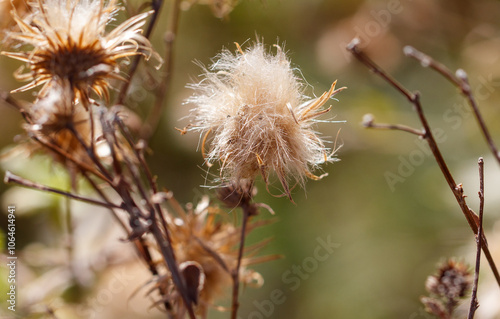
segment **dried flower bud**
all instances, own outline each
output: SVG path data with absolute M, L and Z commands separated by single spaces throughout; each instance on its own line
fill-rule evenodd
M 449 316 L 443 305 L 441 301 L 432 298 L 426 297 L 421 297 L 420 300 L 425 307 L 425 311 L 429 313 L 433 314 L 439 318 L 449 318 Z
M 291 199 L 289 182 L 303 184 L 306 177 L 319 180 L 322 176 L 313 176 L 312 171 L 318 168 L 320 164 L 335 161 L 334 154 L 324 146 L 324 142 L 312 128 L 316 118 L 331 109 L 321 109 L 329 98 L 345 88 L 335 90 L 335 82 L 329 91 L 315 99 L 308 99 L 303 95 L 304 85 L 295 74 L 283 50 L 279 46 L 275 55 L 266 52 L 263 44 L 258 43 L 243 52 L 239 45 L 235 55 L 224 49 L 214 63 L 203 75 L 204 79 L 198 83 L 189 86 L 197 92 L 187 101 L 197 105 L 192 114 L 193 122 L 190 129 L 204 133 L 202 149 L 204 157 L 209 164 L 216 161 L 220 163 L 221 176 L 224 181 L 254 180 L 258 174 L 262 174 L 267 186 L 269 173 L 274 172 L 280 181 L 285 194 Z M 209 134 L 213 134 L 208 155 L 203 152 Z
M 253 197 L 256 195 L 257 191 L 251 182 L 247 180 L 241 180 L 238 184 L 234 183 L 231 183 L 227 185 L 224 185 L 218 189 L 216 194 L 218 199 L 228 208 L 235 208 L 240 206 L 244 203 L 247 204 L 251 202 Z
M 100 97 L 109 99 L 109 80 L 114 79 L 123 79 L 119 74 L 118 59 L 138 55 L 143 55 L 148 57 L 154 53 L 148 40 L 140 34 L 141 30 L 149 13 L 144 13 L 131 18 L 107 34 L 105 29 L 109 22 L 113 21 L 113 17 L 120 8 L 114 0 L 107 1 L 93 0 L 41 0 L 29 4 L 32 13 L 23 19 L 16 10 L 12 11 L 13 18 L 18 24 L 20 31 L 11 33 L 9 38 L 34 47 L 30 52 L 1 52 L 6 56 L 26 62 L 29 69 L 27 73 L 16 72 L 17 79 L 31 82 L 11 92 L 25 91 L 44 84 L 40 95 L 44 95 L 49 83 L 56 78 L 66 80 L 70 83 L 75 101 L 79 101 L 88 108 L 91 90 Z
M 425 304 L 428 311 L 440 317 L 442 317 L 439 313 L 444 312 L 449 316 L 450 316 L 458 304 L 461 298 L 465 297 L 470 289 L 472 282 L 472 276 L 465 264 L 453 260 L 449 260 L 438 268 L 438 273 L 427 278 L 425 285 L 427 291 L 431 294 L 431 298 L 423 297 L 420 300 Z
M 429 292 L 447 299 L 458 299 L 464 297 L 470 288 L 472 280 L 471 275 L 466 265 L 458 261 L 450 260 L 438 269 L 438 274 L 427 278 L 426 284 L 426 288 Z

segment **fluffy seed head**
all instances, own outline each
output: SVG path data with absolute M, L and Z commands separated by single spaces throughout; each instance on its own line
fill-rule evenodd
M 221 176 L 223 180 L 237 181 L 243 179 L 253 180 L 260 172 L 268 185 L 268 173 L 273 170 L 281 183 L 285 194 L 291 199 L 289 182 L 303 183 L 306 176 L 315 179 L 321 178 L 311 173 L 323 163 L 334 161 L 333 152 L 326 148 L 323 141 L 313 129 L 316 117 L 331 110 L 322 108 L 329 98 L 345 88 L 335 90 L 335 82 L 329 91 L 318 98 L 310 99 L 304 96 L 304 84 L 296 74 L 285 54 L 280 47 L 276 46 L 276 54 L 268 53 L 263 44 L 257 43 L 243 52 L 238 44 L 235 55 L 227 50 L 222 51 L 210 68 L 204 70 L 203 79 L 198 83 L 190 85 L 196 92 L 187 100 L 197 106 L 192 112 L 192 130 L 202 131 L 203 136 L 202 151 L 208 164 L 218 161 L 221 166 Z M 203 152 L 209 136 L 214 136 L 211 140 L 208 155 Z
M 118 59 L 142 54 L 148 57 L 154 53 L 148 40 L 140 34 L 146 18 L 149 13 L 140 14 L 124 22 L 109 33 L 105 29 L 115 14 L 120 9 L 115 0 L 40 0 L 30 4 L 31 14 L 22 19 L 16 10 L 12 10 L 12 16 L 17 23 L 20 31 L 11 33 L 10 38 L 33 47 L 30 52 L 1 52 L 5 55 L 26 62 L 29 69 L 27 73 L 17 72 L 17 79 L 31 82 L 13 92 L 25 91 L 40 85 L 45 84 L 40 93 L 44 95 L 43 90 L 48 87 L 45 85 L 55 78 L 67 80 L 72 88 L 75 100 L 79 99 L 84 105 L 88 106 L 90 92 L 94 91 L 100 97 L 109 98 L 109 79 L 123 79 L 119 74 Z

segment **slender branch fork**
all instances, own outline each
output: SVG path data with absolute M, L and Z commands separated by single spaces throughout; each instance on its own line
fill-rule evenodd
M 422 136 L 428 144 L 442 173 L 446 180 L 448 185 L 461 209 L 470 227 L 475 235 L 478 236 L 479 228 L 479 218 L 471 208 L 467 205 L 462 185 L 456 183 L 442 155 L 431 129 L 420 102 L 420 94 L 411 92 L 395 79 L 383 70 L 374 62 L 359 48 L 360 40 L 355 37 L 347 47 L 354 57 L 362 63 L 369 69 L 388 83 L 400 93 L 413 105 L 423 127 Z M 497 282 L 500 288 L 500 275 L 490 252 L 488 246 L 485 236 L 481 233 L 481 247 Z M 385 124 L 385 129 L 401 129 L 400 126 L 387 127 Z M 371 118 L 371 127 L 376 127 Z M 411 129 L 415 133 L 419 130 Z
M 115 104 L 119 105 L 123 104 L 127 95 L 130 84 L 132 79 L 136 72 L 140 62 L 142 60 L 142 56 L 138 55 L 133 60 L 128 73 L 129 77 L 127 81 L 123 84 L 118 96 L 117 100 Z M 152 14 L 146 31 L 144 34 L 145 37 L 149 39 L 152 33 L 158 19 L 163 4 L 163 0 L 154 0 L 150 3 L 153 10 L 153 14 Z
M 434 60 L 434 59 L 410 46 L 406 46 L 404 49 L 404 54 L 420 62 L 422 66 L 431 68 L 439 73 L 459 89 L 461 93 L 467 100 L 472 110 L 481 131 L 489 148 L 499 164 L 500 164 L 500 153 L 492 138 L 485 122 L 479 110 L 477 102 L 472 93 L 467 74 L 463 69 L 458 69 L 455 74 L 444 65 Z
M 156 98 L 152 108 L 146 118 L 140 133 L 141 138 L 146 141 L 151 137 L 159 123 L 171 81 L 174 56 L 174 44 L 177 36 L 180 14 L 181 0 L 173 0 L 171 5 L 167 28 L 164 37 L 165 47 L 164 62 L 161 81 L 156 89 Z M 116 101 L 115 105 L 122 105 L 125 101 L 132 79 L 136 72 L 142 56 L 135 57 L 129 70 L 129 78 L 122 86 Z M 145 33 L 145 37 L 149 38 L 158 19 L 164 0 L 153 0 L 151 5 L 154 10 L 147 29 Z
M 172 77 L 172 73 L 174 57 L 174 46 L 177 35 L 179 23 L 180 14 L 181 0 L 173 0 L 170 11 L 170 16 L 168 20 L 167 30 L 164 35 L 165 50 L 163 74 L 161 78 L 161 81 L 156 89 L 156 98 L 152 108 L 149 113 L 141 130 L 140 134 L 141 138 L 147 141 L 155 131 L 159 123 L 164 106 L 167 98 L 167 94 L 169 90 Z
M 479 275 L 480 267 L 481 251 L 483 228 L 483 222 L 484 200 L 484 162 L 483 158 L 479 158 L 478 162 L 479 172 L 480 189 L 478 193 L 480 202 L 479 205 L 479 226 L 478 233 L 476 237 L 477 246 L 475 266 L 475 272 L 473 285 L 470 306 L 468 315 L 468 319 L 473 319 L 476 310 L 479 306 L 477 299 L 477 294 Z

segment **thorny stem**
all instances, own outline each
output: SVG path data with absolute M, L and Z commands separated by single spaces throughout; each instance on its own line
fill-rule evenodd
M 164 35 L 165 47 L 164 66 L 162 78 L 158 88 L 156 90 L 156 97 L 155 102 L 141 130 L 140 135 L 143 140 L 148 141 L 159 123 L 169 87 L 171 82 L 172 74 L 174 50 L 174 43 L 176 39 L 179 22 L 180 12 L 180 6 L 181 0 L 173 0 L 168 21 L 167 29 Z
M 467 205 L 463 191 L 462 185 L 457 185 L 441 153 L 437 143 L 433 135 L 426 117 L 421 106 L 419 93 L 412 93 L 396 80 L 384 71 L 374 62 L 358 47 L 359 39 L 355 38 L 350 43 L 347 48 L 355 57 L 372 71 L 387 82 L 399 92 L 406 97 L 409 102 L 414 106 L 420 121 L 423 126 L 424 138 L 427 142 L 432 152 L 439 167 L 458 203 L 470 227 L 476 236 L 478 233 L 478 227 L 479 223 L 477 215 Z M 488 247 L 486 239 L 482 234 L 482 239 L 481 246 L 496 280 L 500 287 L 500 275 Z
M 444 65 L 434 60 L 434 59 L 410 46 L 406 46 L 404 49 L 404 53 L 408 56 L 420 62 L 422 66 L 431 68 L 439 73 L 447 79 L 459 89 L 461 93 L 467 100 L 472 109 L 479 127 L 491 151 L 499 164 L 500 164 L 500 153 L 493 140 L 485 122 L 479 110 L 475 97 L 473 96 L 466 72 L 464 70 L 460 69 L 454 74 Z
M 44 185 L 34 182 L 28 180 L 13 174 L 9 171 L 6 171 L 4 181 L 6 184 L 10 183 L 14 183 L 19 185 L 23 187 L 29 188 L 41 191 L 49 192 L 65 196 L 73 199 L 92 204 L 108 208 L 121 209 L 121 207 L 111 203 L 107 202 L 103 202 L 71 193 Z
M 133 77 L 143 56 L 140 55 L 136 55 L 129 70 L 128 80 L 123 84 L 116 102 L 115 105 L 122 105 L 125 99 L 128 92 L 129 87 Z M 148 40 L 151 35 L 160 13 L 163 2 L 163 0 L 154 0 L 151 2 L 151 6 L 154 11 L 151 17 L 146 31 L 144 35 Z
M 474 280 L 473 285 L 471 299 L 470 307 L 468 315 L 468 319 L 473 319 L 476 310 L 479 306 L 477 299 L 477 294 L 479 275 L 480 268 L 481 250 L 483 230 L 483 222 L 484 200 L 484 161 L 482 157 L 478 161 L 479 171 L 480 189 L 478 193 L 480 201 L 479 205 L 479 226 L 478 233 L 476 237 L 477 247 L 476 259 Z
M 249 202 L 241 203 L 241 206 L 243 213 L 241 229 L 241 234 L 239 246 L 238 256 L 236 268 L 233 270 L 232 274 L 233 284 L 231 314 L 231 319 L 236 319 L 239 306 L 239 275 L 244 249 L 245 240 L 246 236 L 246 231 L 248 220 L 251 215 L 251 205 Z

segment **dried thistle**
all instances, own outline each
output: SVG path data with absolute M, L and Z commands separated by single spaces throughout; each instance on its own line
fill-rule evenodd
M 465 297 L 472 285 L 472 277 L 470 272 L 465 264 L 453 260 L 449 260 L 439 267 L 437 274 L 428 277 L 425 284 L 426 290 L 430 293 L 431 297 L 422 297 L 421 301 L 426 307 L 427 311 L 441 318 L 451 318 L 453 311 L 457 306 L 461 298 Z
M 192 112 L 193 123 L 190 129 L 203 133 L 202 153 L 208 164 L 219 161 L 222 180 L 233 182 L 245 179 L 253 181 L 260 172 L 268 186 L 268 176 L 271 171 L 275 173 L 280 181 L 285 194 L 291 199 L 290 182 L 303 185 L 306 177 L 317 180 L 324 176 L 315 176 L 312 172 L 321 164 L 335 161 L 334 152 L 325 147 L 324 142 L 312 128 L 317 117 L 328 112 L 331 108 L 321 108 L 330 98 L 345 88 L 335 89 L 335 81 L 330 89 L 318 98 L 308 99 L 303 93 L 305 85 L 295 73 L 282 49 L 278 45 L 276 54 L 267 53 L 263 44 L 257 43 L 243 52 L 239 45 L 235 55 L 227 50 L 222 51 L 210 68 L 204 70 L 202 81 L 189 86 L 196 91 L 187 101 L 197 106 Z M 209 134 L 213 134 L 208 155 L 204 151 Z
M 195 208 L 188 206 L 186 211 L 182 210 L 178 212 L 178 216 L 169 222 L 172 243 L 180 270 L 187 284 L 187 288 L 191 297 L 191 301 L 197 306 L 196 310 L 199 315 L 205 316 L 210 306 L 215 306 L 214 302 L 223 295 L 232 284 L 231 270 L 235 268 L 237 261 L 240 228 L 225 220 L 220 209 L 209 204 L 208 198 L 204 198 Z M 251 264 L 276 259 L 276 255 L 256 258 L 251 257 L 268 242 L 264 241 L 246 249 L 247 256 L 243 258 L 239 276 L 241 283 L 258 287 L 263 284 L 263 279 L 259 273 L 247 268 Z M 164 276 L 157 284 L 167 286 L 167 291 L 172 291 L 168 301 L 173 305 L 176 318 L 183 318 L 185 312 L 184 305 L 172 284 L 169 276 Z M 255 222 L 248 225 L 246 230 L 247 234 L 252 230 L 267 222 Z
M 44 84 L 41 93 L 48 88 L 48 84 L 55 78 L 66 80 L 70 83 L 74 96 L 74 100 L 78 100 L 87 107 L 90 100 L 90 92 L 95 92 L 99 97 L 109 99 L 109 80 L 114 79 L 124 80 L 119 74 L 118 60 L 124 58 L 137 55 L 144 55 L 147 59 L 152 55 L 156 56 L 149 41 L 141 34 L 141 28 L 150 12 L 140 14 L 129 19 L 108 33 L 104 30 L 120 8 L 115 0 L 106 1 L 98 0 L 39 0 L 30 4 L 31 14 L 24 18 L 14 9 L 11 14 L 21 30 L 11 33 L 10 38 L 33 47 L 32 51 L 22 52 L 1 52 L 7 56 L 25 62 L 30 70 L 26 73 L 16 72 L 17 80 L 31 82 L 11 92 L 22 92 Z

